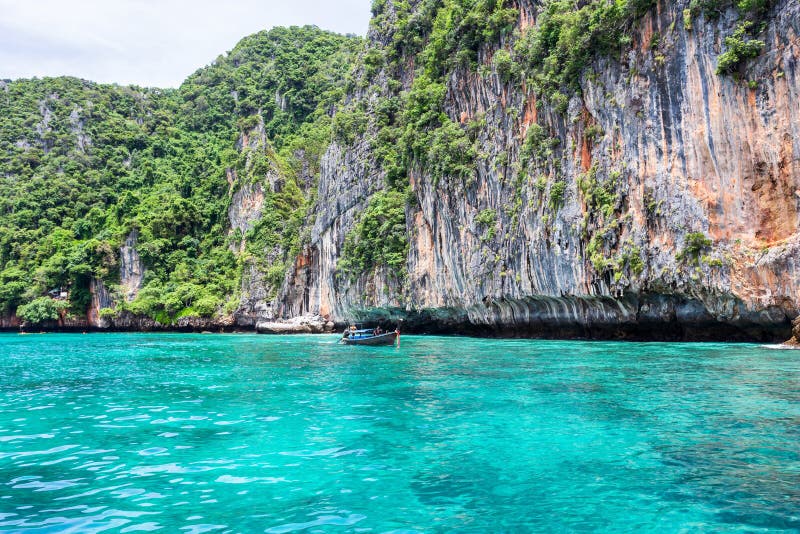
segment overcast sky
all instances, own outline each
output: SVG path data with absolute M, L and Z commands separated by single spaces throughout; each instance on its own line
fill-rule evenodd
M 365 35 L 370 15 L 371 0 L 24 0 L 0 0 L 0 79 L 70 75 L 101 82 L 176 88 L 188 74 L 213 61 L 218 55 L 230 50 L 244 36 L 276 26 L 312 24 L 331 31 Z

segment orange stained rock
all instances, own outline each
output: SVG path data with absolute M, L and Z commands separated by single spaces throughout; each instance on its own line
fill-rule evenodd
M 520 131 L 521 137 L 525 136 L 529 127 L 538 121 L 538 114 L 536 106 L 536 99 L 535 95 L 531 93 L 527 98 L 524 105 Z
M 522 32 L 524 32 L 535 25 L 536 21 L 535 17 L 531 14 L 525 9 L 520 9 L 519 18 L 519 27 Z
M 642 183 L 637 187 L 631 188 L 631 197 L 628 204 L 628 212 L 631 216 L 635 228 L 647 228 L 647 218 L 644 209 L 644 187 Z
M 311 264 L 311 260 L 310 255 L 306 252 L 298 254 L 296 261 L 296 270 L 303 269 Z
M 436 265 L 435 256 L 434 239 L 432 231 L 422 212 L 417 212 L 414 217 L 415 239 L 415 245 L 418 256 L 417 262 L 413 267 L 413 271 L 410 273 L 411 279 L 423 283 L 419 283 L 420 289 L 425 293 L 419 297 L 426 303 L 435 303 L 435 289 L 432 284 L 423 282 L 433 280 L 436 278 Z
M 711 238 L 716 241 L 730 238 L 730 229 L 726 227 L 727 220 L 724 214 L 725 210 L 723 206 L 721 221 L 718 215 L 718 193 L 711 189 L 708 182 L 689 178 L 687 178 L 687 185 L 693 197 L 699 202 L 709 219 L 709 233 Z M 734 200 L 733 195 L 722 191 L 722 203 L 724 207 L 726 203 L 725 200 Z
M 327 299 L 322 298 L 320 305 L 320 315 L 326 316 L 330 316 L 331 312 L 331 307 Z
M 581 143 L 581 168 L 583 172 L 588 172 L 592 165 L 592 157 L 590 143 L 588 140 L 584 139 Z
M 645 54 L 650 52 L 650 45 L 654 32 L 653 25 L 653 21 L 652 17 L 648 15 L 642 24 L 641 41 L 639 44 L 640 46 L 640 51 Z
M 756 106 L 756 89 L 748 89 L 748 103 L 751 108 L 755 108 Z

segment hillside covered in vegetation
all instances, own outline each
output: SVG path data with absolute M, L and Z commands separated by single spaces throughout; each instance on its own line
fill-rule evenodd
M 125 310 L 169 324 L 182 316 L 217 317 L 234 312 L 243 256 L 233 246 L 244 237 L 230 230 L 228 211 L 233 191 L 245 182 L 258 180 L 270 169 L 278 169 L 283 183 L 258 227 L 251 230 L 250 254 L 260 254 L 258 247 L 277 240 L 288 255 L 296 245 L 308 195 L 297 182 L 301 167 L 316 166 L 329 138 L 332 106 L 342 97 L 352 55 L 363 45 L 360 40 L 307 27 L 271 30 L 243 39 L 232 51 L 188 78 L 178 90 L 101 85 L 72 78 L 53 78 L 2 82 L 0 95 L 0 309 L 7 315 L 19 309 L 24 319 L 54 318 L 58 303 L 50 301 L 48 291 L 62 289 L 69 294 L 68 313 L 83 317 L 91 302 L 90 280 L 99 279 L 112 290 L 115 313 Z M 132 232 L 137 232 L 136 248 L 147 271 L 142 284 L 130 302 L 119 294 L 120 248 Z M 242 145 L 242 138 L 258 128 L 263 134 L 261 142 Z

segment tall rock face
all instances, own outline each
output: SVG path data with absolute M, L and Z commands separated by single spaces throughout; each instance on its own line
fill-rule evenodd
M 443 112 L 471 138 L 473 172 L 456 175 L 431 171 L 436 162 L 410 157 L 407 174 L 410 191 L 405 220 L 409 239 L 405 271 L 399 277 L 377 264 L 356 276 L 341 275 L 346 246 L 372 196 L 388 184 L 386 166 L 373 150 L 380 128 L 373 119 L 353 140 L 334 142 L 323 158 L 312 234 L 278 298 L 284 316 L 314 312 L 340 322 L 356 319 L 406 320 L 411 326 L 432 330 L 552 336 L 565 335 L 608 337 L 766 339 L 787 338 L 800 301 L 800 220 L 800 79 L 798 75 L 800 4 L 791 0 L 775 1 L 764 15 L 763 50 L 735 75 L 716 73 L 718 61 L 741 17 L 732 6 L 717 16 L 689 14 L 689 3 L 660 1 L 635 20 L 627 34 L 631 37 L 619 55 L 595 55 L 579 80 L 580 89 L 559 99 L 539 97 L 522 79 L 502 68 L 500 58 L 537 26 L 541 8 L 538 2 L 519 0 L 514 31 L 478 48 L 478 69 L 460 65 L 445 72 Z M 422 71 L 419 56 L 404 55 L 393 72 L 384 67 L 349 98 L 372 115 L 387 95 L 410 92 Z M 393 37 L 385 31 L 399 15 L 388 1 L 383 6 L 384 28 L 370 32 L 371 48 L 382 51 Z M 412 11 L 431 3 L 411 2 Z
M 235 324 L 242 327 L 252 327 L 261 321 L 271 321 L 281 317 L 279 292 L 283 283 L 285 291 L 290 291 L 290 273 L 286 272 L 285 260 L 299 237 L 286 219 L 297 216 L 302 210 L 303 200 L 312 192 L 314 179 L 307 165 L 301 165 L 297 176 L 287 175 L 273 158 L 258 174 L 253 167 L 254 154 L 269 156 L 269 142 L 261 124 L 248 135 L 242 135 L 238 144 L 248 156 L 248 162 L 244 170 L 245 180 L 233 172 L 232 187 L 236 188 L 232 196 L 228 217 L 233 240 L 231 245 L 242 263 L 242 274 L 239 291 L 239 304 L 234 314 Z M 291 209 L 286 210 L 287 197 L 294 197 L 295 206 Z M 304 153 L 295 153 L 296 160 L 304 162 Z M 298 310 L 292 316 L 304 314 L 304 310 Z
M 122 297 L 128 302 L 133 301 L 136 297 L 143 284 L 145 267 L 137 250 L 138 238 L 138 231 L 134 230 L 129 233 L 124 243 L 120 248 L 120 289 Z
M 112 294 L 102 281 L 97 279 L 91 279 L 90 286 L 91 301 L 86 316 L 86 327 L 108 328 L 111 324 L 111 321 L 101 315 L 101 310 L 113 308 L 115 304 Z
M 106 86 L 66 77 L 0 83 L 0 329 L 17 326 L 16 309 L 61 287 L 69 288 L 72 327 L 219 329 L 306 316 L 292 324 L 405 320 L 407 329 L 509 335 L 701 339 L 786 339 L 799 312 L 800 88 L 798 73 L 800 6 L 796 1 L 589 0 L 578 2 L 519 0 L 375 0 L 368 40 L 331 34 L 312 27 L 275 29 L 246 37 L 229 53 L 190 76 L 177 91 Z

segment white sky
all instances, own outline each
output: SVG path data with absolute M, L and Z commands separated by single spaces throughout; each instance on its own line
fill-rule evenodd
M 370 17 L 370 0 L 128 0 L 0 0 L 0 79 L 71 75 L 99 82 L 176 88 L 186 76 L 228 51 L 243 37 L 261 30 L 279 26 L 312 24 L 327 30 L 365 35 Z

